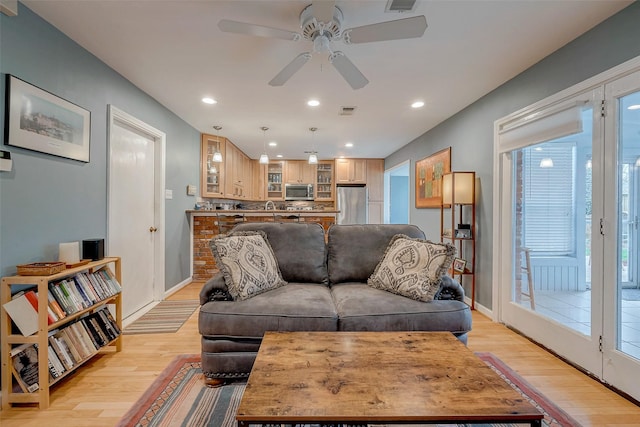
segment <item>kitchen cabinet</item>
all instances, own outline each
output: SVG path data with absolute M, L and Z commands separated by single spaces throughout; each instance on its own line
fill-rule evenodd
M 248 199 L 251 186 L 252 177 L 251 170 L 250 159 L 230 141 L 226 140 L 225 179 L 225 190 L 224 197 L 234 199 Z
M 336 171 L 336 184 L 367 184 L 367 159 L 336 159 L 335 163 Z
M 367 204 L 367 215 L 368 213 L 367 222 L 369 224 L 384 224 L 384 203 L 381 201 L 369 201 Z
M 301 184 L 311 184 L 315 182 L 316 165 L 309 164 L 307 160 L 287 160 L 285 163 L 285 168 L 284 177 L 286 183 Z
M 284 200 L 284 188 L 283 183 L 284 161 L 273 161 L 268 164 L 267 173 L 267 200 Z
M 335 187 L 334 182 L 334 161 L 319 161 L 316 168 L 315 193 L 315 200 L 320 201 L 334 201 L 334 191 Z
M 266 192 L 267 186 L 266 182 L 267 172 L 267 165 L 260 164 L 258 160 L 251 160 L 252 178 L 252 189 L 253 187 L 252 195 L 252 199 L 258 201 L 266 201 Z
M 384 159 L 366 159 L 366 171 L 368 194 L 369 201 L 374 202 L 382 202 L 384 199 Z
M 226 157 L 225 152 L 226 142 L 226 138 L 207 134 L 202 134 L 201 139 L 201 184 L 200 188 L 202 197 L 223 197 L 225 192 L 224 182 L 225 174 L 225 162 Z M 217 163 L 214 159 L 214 153 L 219 152 L 222 157 L 222 161 Z

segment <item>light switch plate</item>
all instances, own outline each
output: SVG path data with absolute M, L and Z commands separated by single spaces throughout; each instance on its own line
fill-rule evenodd
M 166 189 L 165 192 L 165 199 L 169 200 L 173 198 L 173 194 L 172 190 L 168 189 Z
M 187 185 L 187 195 L 191 196 L 195 196 L 197 191 L 197 189 L 195 185 Z

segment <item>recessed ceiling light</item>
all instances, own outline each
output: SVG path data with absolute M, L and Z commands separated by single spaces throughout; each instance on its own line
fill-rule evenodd
M 313 107 L 321 105 L 319 101 L 315 99 L 312 99 L 307 102 L 308 107 L 309 106 L 311 106 Z
M 204 97 L 203 99 L 202 97 L 202 102 L 208 104 L 215 104 L 218 102 L 214 99 L 209 97 Z
M 283 158 L 283 155 L 281 154 L 277 154 L 276 157 L 279 158 Z
M 273 141 L 271 141 L 270 143 L 269 141 L 269 146 L 273 147 L 277 146 L 277 142 Z
M 353 147 L 354 144 L 350 142 L 349 142 L 345 144 L 345 148 L 346 147 L 350 148 Z
M 636 110 L 640 109 L 640 104 L 635 104 L 630 106 L 629 105 L 628 110 Z
M 412 108 L 420 108 L 424 106 L 424 102 L 422 101 L 415 101 L 417 102 L 413 102 L 411 105 Z

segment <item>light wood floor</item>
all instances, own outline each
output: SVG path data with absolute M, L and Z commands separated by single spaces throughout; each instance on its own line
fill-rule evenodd
M 5 427 L 47 426 L 84 427 L 114 426 L 177 354 L 200 353 L 200 338 L 197 328 L 197 310 L 178 332 L 173 334 L 125 335 L 123 352 L 98 355 L 72 375 L 53 388 L 49 410 L 30 408 L 14 408 L 0 412 L 0 426 Z M 584 426 L 640 426 L 640 408 L 512 331 L 474 311 L 473 316 L 473 330 L 470 334 L 468 346 L 473 351 L 492 352 L 539 390 L 555 402 Z M 197 299 L 201 284 L 193 283 L 174 295 L 169 299 Z

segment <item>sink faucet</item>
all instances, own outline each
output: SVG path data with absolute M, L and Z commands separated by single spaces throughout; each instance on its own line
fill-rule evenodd
M 269 206 L 271 206 L 271 209 L 274 210 L 275 210 L 275 205 L 273 201 L 269 200 L 265 203 L 265 210 L 269 210 Z

